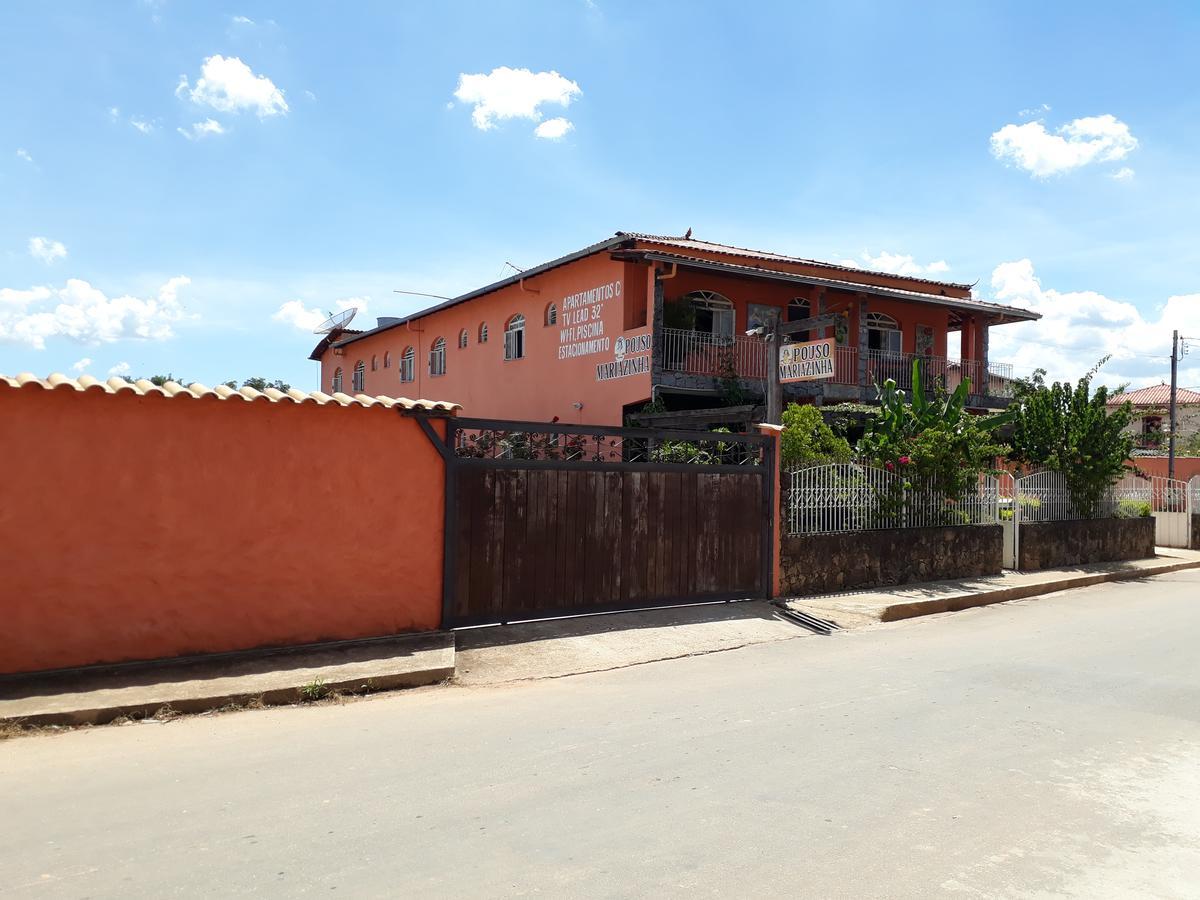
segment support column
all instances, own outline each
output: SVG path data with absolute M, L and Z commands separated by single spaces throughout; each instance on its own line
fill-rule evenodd
M 770 438 L 772 442 L 772 452 L 768 454 L 772 469 L 763 476 L 769 479 L 768 520 L 766 524 L 768 537 L 766 549 L 770 575 L 769 580 L 765 587 L 768 593 L 767 599 L 774 599 L 780 596 L 782 575 L 781 568 L 781 552 L 785 523 L 782 511 L 780 446 L 782 427 L 775 425 L 761 423 L 758 427 L 760 433 Z
M 860 390 L 860 395 L 865 393 L 869 386 L 867 381 L 868 351 L 868 331 L 866 323 L 867 309 L 867 299 L 860 296 L 858 307 L 858 384 Z

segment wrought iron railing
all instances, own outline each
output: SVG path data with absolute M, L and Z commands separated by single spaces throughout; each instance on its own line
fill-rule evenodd
M 666 371 L 719 377 L 731 371 L 742 378 L 766 378 L 766 344 L 760 336 L 722 335 L 683 329 L 663 328 L 663 366 Z
M 915 482 L 902 473 L 871 466 L 851 464 L 827 464 L 794 469 L 788 474 L 786 506 L 789 535 L 794 535 L 953 525 L 996 524 L 999 520 L 999 490 L 996 478 L 983 474 L 968 489 L 952 496 L 928 483 Z
M 550 462 L 611 465 L 632 463 L 636 464 L 739 467 L 764 466 L 767 456 L 767 438 L 760 435 L 720 432 L 622 428 L 603 426 L 579 426 L 457 418 L 449 420 L 447 441 L 457 459 L 523 464 Z
M 932 390 L 940 387 L 951 391 L 966 378 L 970 378 L 972 394 L 1003 398 L 1012 398 L 1014 383 L 1012 365 L 1005 363 L 984 363 L 974 360 L 958 360 L 941 357 L 871 350 L 865 352 L 865 382 L 860 380 L 858 347 L 838 346 L 835 350 L 835 375 L 827 382 L 844 385 L 881 385 L 890 378 L 902 389 L 911 390 L 914 360 L 921 360 L 925 388 Z M 749 379 L 766 379 L 767 344 L 760 336 L 722 335 L 684 329 L 666 328 L 662 330 L 663 352 L 663 370 L 670 372 L 717 377 L 732 374 Z

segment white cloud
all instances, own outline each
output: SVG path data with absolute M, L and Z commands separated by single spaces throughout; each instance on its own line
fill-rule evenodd
M 81 373 L 85 371 L 93 364 L 93 359 L 85 357 L 74 363 L 71 367 L 74 371 Z
M 215 55 L 204 59 L 201 76 L 193 87 L 186 76 L 182 76 L 176 90 L 176 96 L 187 96 L 195 103 L 209 106 L 221 112 L 255 111 L 260 118 L 288 113 L 289 108 L 282 91 L 266 75 L 256 75 L 240 58 Z
M 128 296 L 110 298 L 86 281 L 71 278 L 61 290 L 38 286 L 28 290 L 0 289 L 0 342 L 15 343 L 35 349 L 44 349 L 47 337 L 66 337 L 84 344 L 97 345 L 126 339 L 163 340 L 173 336 L 173 324 L 186 316 L 178 300 L 178 290 L 191 282 L 188 278 L 180 276 L 171 279 L 162 286 L 155 297 L 144 299 Z
M 119 107 L 114 106 L 109 108 L 108 112 L 111 120 L 115 122 L 120 119 L 121 113 Z
M 130 118 L 130 125 L 142 134 L 149 134 L 155 130 L 155 126 L 149 121 L 134 116 Z
M 317 307 L 306 307 L 300 299 L 293 299 L 283 303 L 273 315 L 272 319 L 292 326 L 303 331 L 312 332 L 329 317 L 330 313 Z M 333 311 L 340 311 L 354 306 L 358 311 L 356 318 L 366 316 L 369 306 L 370 297 L 351 297 L 338 300 L 334 303 Z
M 528 69 L 515 69 L 500 66 L 487 74 L 460 74 L 454 97 L 461 102 L 473 104 L 472 119 L 474 126 L 481 130 L 490 130 L 499 121 L 521 117 L 536 122 L 542 119 L 540 108 L 543 104 L 557 104 L 567 108 L 571 101 L 582 93 L 578 85 L 555 71 L 533 73 Z
M 1019 111 L 1018 115 L 1022 118 L 1027 118 L 1033 116 L 1039 116 L 1051 111 L 1051 106 L 1046 103 L 1042 103 L 1040 106 Z
M 1135 386 L 1158 383 L 1169 375 L 1171 329 L 1179 329 L 1183 334 L 1200 334 L 1200 293 L 1171 297 L 1156 311 L 1157 317 L 1146 317 L 1133 303 L 1112 299 L 1094 291 L 1059 291 L 1042 285 L 1029 258 L 997 265 L 990 280 L 995 300 L 1042 313 L 1041 321 L 999 326 L 990 330 L 989 355 L 992 361 L 1013 363 L 1017 374 L 1026 374 L 1036 368 L 1045 368 L 1052 379 L 1077 380 L 1103 356 L 1112 355 L 1099 380 L 1112 385 L 1128 381 Z M 1200 383 L 1200 368 L 1190 380 L 1183 383 Z
M 110 376 L 121 376 L 128 375 L 131 370 L 131 367 L 129 363 L 125 361 L 121 361 L 113 366 L 107 371 Z
M 539 138 L 553 140 L 558 140 L 562 138 L 574 128 L 573 123 L 567 119 L 562 117 L 557 117 L 542 122 L 535 128 L 535 135 Z
M 869 251 L 864 251 L 859 259 L 842 259 L 840 264 L 845 266 L 872 270 L 905 276 L 923 276 L 940 274 L 948 271 L 950 267 L 944 260 L 935 261 L 924 265 L 917 263 L 913 256 L 883 251 L 873 257 Z
M 1135 175 L 1135 170 L 1129 167 L 1123 167 L 1109 176 L 1114 180 L 1123 181 L 1131 180 Z
M 240 15 L 232 16 L 232 22 L 235 24 L 251 26 L 255 24 L 253 19 Z
M 225 133 L 225 129 L 215 120 L 210 118 L 202 122 L 197 122 L 192 125 L 190 131 L 183 128 L 177 128 L 177 131 L 188 140 L 198 140 L 209 135 L 220 135 Z
M 1008 124 L 991 135 L 991 152 L 999 160 L 1012 163 L 1039 178 L 1044 178 L 1097 162 L 1122 160 L 1139 145 L 1127 125 L 1110 114 L 1076 119 L 1058 128 L 1055 133 L 1048 132 L 1041 120 L 1020 125 Z
M 64 259 L 68 255 L 66 246 L 61 242 L 42 237 L 31 237 L 28 244 L 28 251 L 32 257 L 46 264 L 50 264 L 59 259 Z
M 18 148 L 16 151 L 16 156 L 31 164 L 33 163 L 33 159 L 30 153 L 23 148 Z

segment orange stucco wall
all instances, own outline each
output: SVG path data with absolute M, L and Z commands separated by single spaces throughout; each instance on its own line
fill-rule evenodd
M 4 622 L 0 653 L 0 673 L 360 637 L 438 628 L 440 621 L 444 481 L 441 460 L 413 421 L 385 408 L 113 394 L 30 388 L 0 390 L 0 441 L 6 465 L 0 510 L 0 614 Z
M 767 305 L 785 310 L 792 298 L 809 299 L 811 315 L 818 315 L 817 303 L 818 289 L 810 286 L 774 283 L 710 272 L 686 271 L 681 269 L 675 277 L 665 283 L 665 299 L 669 302 L 694 291 L 715 291 L 733 303 L 735 311 L 735 333 L 742 333 L 748 326 L 750 304 Z M 949 314 L 948 309 L 871 296 L 867 301 L 867 311 L 884 313 L 893 317 L 902 329 L 902 352 L 915 353 L 917 325 L 933 328 L 934 340 L 932 355 L 946 357 Z M 825 293 L 825 313 L 848 312 L 848 346 L 858 346 L 859 303 L 857 296 L 844 292 L 830 290 Z M 834 330 L 826 329 L 831 337 Z
M 455 397 L 469 416 L 583 424 L 621 425 L 625 406 L 651 399 L 650 346 L 625 354 L 626 359 L 641 358 L 646 371 L 626 372 L 619 378 L 598 378 L 597 366 L 616 361 L 617 340 L 651 336 L 655 278 L 651 265 L 614 259 L 609 251 L 601 250 L 505 287 L 409 322 L 345 341 L 325 351 L 321 359 L 321 391 L 333 392 L 335 371 L 341 369 L 341 390 L 352 393 L 354 368 L 361 361 L 365 372 L 363 391 L 368 394 Z M 751 303 L 785 308 L 792 298 L 807 297 L 816 316 L 819 287 L 774 282 L 733 274 L 680 268 L 661 282 L 667 302 L 695 290 L 717 291 L 735 304 L 735 332 L 746 330 Z M 866 310 L 891 315 L 902 329 L 902 353 L 916 353 L 918 325 L 933 330 L 932 356 L 983 358 L 983 322 L 964 325 L 961 334 L 950 331 L 951 311 L 933 304 L 870 296 Z M 926 292 L 935 290 L 930 284 L 884 273 L 844 272 L 807 264 L 771 261 L 761 265 L 791 272 Z M 856 293 L 829 288 L 825 294 L 825 312 L 849 312 L 846 347 L 858 348 L 860 298 Z M 525 357 L 505 360 L 504 329 L 516 314 L 525 316 Z M 563 355 L 563 348 L 587 339 L 566 334 L 582 324 L 601 327 L 604 345 L 581 355 Z M 430 349 L 439 337 L 446 341 L 445 375 L 430 374 Z M 573 295 L 595 288 L 607 290 L 606 298 L 571 307 Z M 414 379 L 401 382 L 401 357 L 408 346 L 414 350 Z M 747 258 L 700 249 L 696 256 L 747 265 Z M 949 284 L 937 289 L 949 296 L 969 296 L 969 290 Z M 553 302 L 559 321 L 546 325 L 546 309 Z M 479 341 L 482 324 L 487 324 L 488 342 Z M 570 318 L 586 312 L 586 323 Z M 459 346 L 459 336 L 466 331 L 466 346 Z
M 558 417 L 564 423 L 621 424 L 623 405 L 650 399 L 650 371 L 600 381 L 596 366 L 615 361 L 615 340 L 650 334 L 652 296 L 650 266 L 617 262 L 602 252 L 571 262 L 495 292 L 326 351 L 321 363 L 321 390 L 331 392 L 335 368 L 343 369 L 343 391 L 352 392 L 352 373 L 358 360 L 365 362 L 365 393 L 408 397 L 447 396 L 462 404 L 465 415 L 545 421 Z M 504 327 L 517 313 L 525 317 L 525 355 L 522 359 L 505 360 Z M 446 374 L 429 374 L 429 351 L 438 337 L 446 340 Z M 409 345 L 415 350 L 414 382 L 400 382 L 400 357 Z M 589 341 L 608 341 L 579 355 L 564 356 L 568 348 Z M 545 325 L 547 305 L 554 303 L 559 317 L 555 325 Z M 575 295 L 598 288 L 602 299 L 582 301 Z M 648 348 L 626 355 L 626 359 L 651 356 Z M 479 341 L 480 325 L 487 323 L 488 342 Z M 459 347 L 459 334 L 467 331 L 467 346 Z M 571 330 L 585 327 L 589 326 L 589 336 Z M 383 366 L 385 353 L 390 355 L 390 366 Z
M 1128 463 L 1147 475 L 1166 477 L 1168 473 L 1169 461 L 1165 455 L 1161 457 L 1136 457 Z M 1200 475 L 1200 458 L 1177 456 L 1175 462 L 1175 478 L 1180 480 L 1187 481 L 1196 476 Z

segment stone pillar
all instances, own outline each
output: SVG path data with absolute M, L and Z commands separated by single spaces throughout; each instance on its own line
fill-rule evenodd
M 653 386 L 661 383 L 662 379 L 665 349 L 664 344 L 664 287 L 661 281 L 654 274 L 653 292 L 652 335 L 651 362 L 651 383 L 653 392 Z

